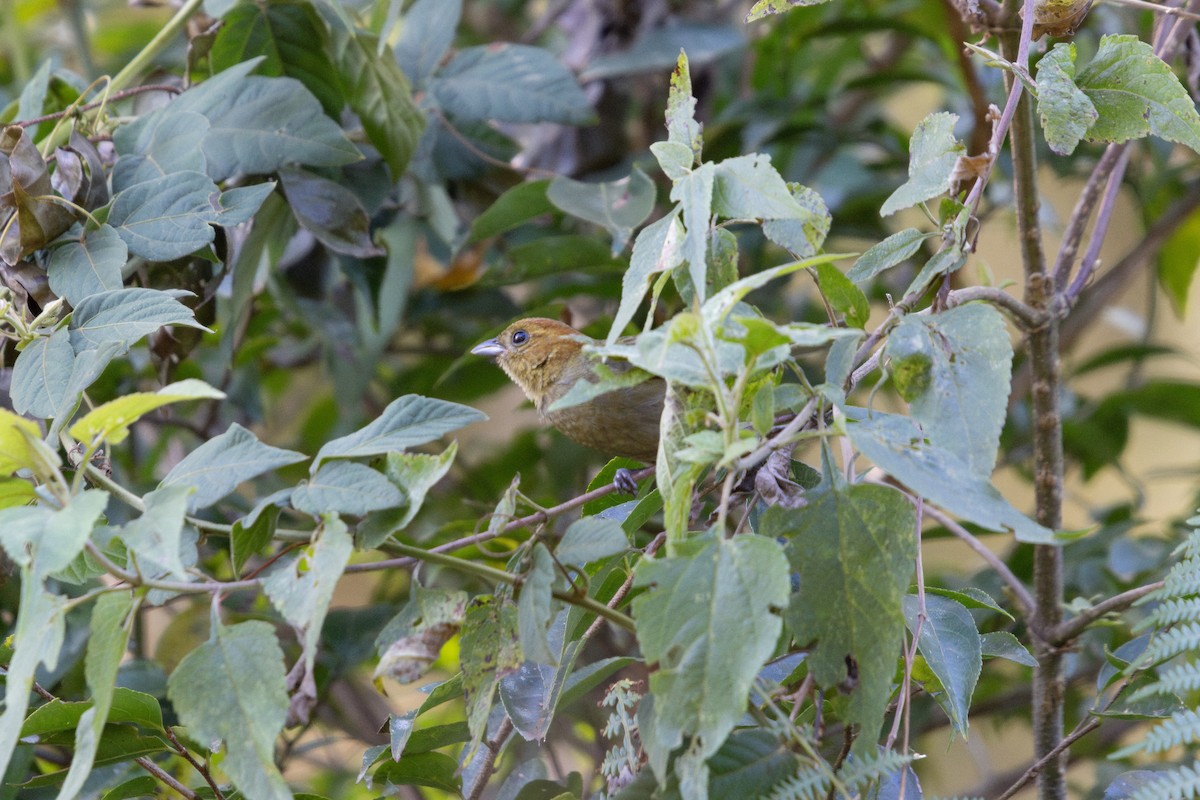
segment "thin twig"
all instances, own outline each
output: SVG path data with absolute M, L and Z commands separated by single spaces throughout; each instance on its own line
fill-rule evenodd
M 975 301 L 986 301 L 1005 311 L 1026 331 L 1036 330 L 1046 323 L 1046 316 L 1020 300 L 997 287 L 985 286 L 974 286 L 950 291 L 947 304 L 952 307 Z
M 478 773 L 476 781 L 468 795 L 466 795 L 466 800 L 478 800 L 482 795 L 488 781 L 495 769 L 495 761 L 504 743 L 511 734 L 513 729 L 513 724 L 511 718 L 506 716 L 499 726 L 495 735 L 490 739 L 484 741 L 483 745 L 487 751 L 485 763 Z
M 196 800 L 198 795 L 160 767 L 147 757 L 143 756 L 134 759 L 136 763 L 156 779 L 173 789 L 182 796 L 191 800 Z
M 154 92 L 167 92 L 173 94 L 179 94 L 183 91 L 180 87 L 167 84 L 148 84 L 117 91 L 112 93 L 105 99 L 94 101 L 85 105 L 26 120 L 11 123 L 19 127 L 25 128 L 72 114 L 84 113 L 106 104 L 139 94 Z
M 1100 720 L 1096 717 L 1090 717 L 1078 726 L 1052 749 L 1030 766 L 1022 776 L 1000 796 L 995 800 L 1007 800 L 1012 797 L 1030 781 L 1037 777 L 1040 773 L 1052 760 L 1057 758 L 1063 753 L 1075 742 L 1084 736 L 1100 727 Z
M 164 733 L 178 754 L 186 760 L 203 778 L 213 792 L 216 800 L 224 800 L 224 795 L 211 775 L 207 766 L 199 762 L 190 752 L 187 748 L 180 743 L 170 726 L 165 726 Z
M 1052 631 L 1048 632 L 1050 642 L 1057 645 L 1065 645 L 1078 636 L 1094 622 L 1107 614 L 1127 609 L 1140 599 L 1164 586 L 1164 581 L 1157 581 L 1115 595 L 1082 611 L 1076 616 L 1063 622 Z
M 926 504 L 924 514 L 935 519 L 961 540 L 984 560 L 996 573 L 1013 594 L 1023 616 L 1028 617 L 1034 609 L 1034 601 L 1030 592 L 1002 560 L 976 537 L 945 513 L 933 506 Z

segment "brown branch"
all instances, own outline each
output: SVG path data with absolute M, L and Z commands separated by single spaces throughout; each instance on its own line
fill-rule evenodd
M 1084 721 L 1058 743 L 1055 748 L 1036 761 L 1002 794 L 995 800 L 1007 800 L 1013 796 L 1031 780 L 1038 776 L 1054 760 L 1060 757 L 1075 742 L 1084 736 L 1100 727 L 1100 720 L 1096 717 L 1091 717 Z
M 1109 613 L 1125 610 L 1143 597 L 1159 589 L 1165 584 L 1162 580 L 1153 583 L 1134 588 L 1109 598 L 1081 612 L 1077 616 L 1065 621 L 1048 633 L 1048 638 L 1051 643 L 1060 646 L 1068 643 L 1082 633 L 1094 622 Z
M 947 304 L 952 307 L 974 301 L 986 301 L 1007 312 L 1024 331 L 1036 330 L 1044 326 L 1047 320 L 1045 315 L 999 288 L 988 286 L 973 286 L 950 291 Z
M 479 800 L 483 793 L 488 781 L 495 769 L 495 762 L 500 750 L 504 743 L 511 734 L 513 729 L 512 719 L 506 716 L 499 726 L 495 735 L 482 743 L 487 751 L 485 763 L 479 772 L 476 781 L 469 794 L 465 795 L 466 800 Z
M 106 98 L 85 105 L 77 108 L 72 108 L 39 117 L 12 123 L 19 127 L 25 128 L 45 122 L 61 118 L 76 113 L 81 113 L 95 109 L 107 103 L 114 102 L 134 95 L 156 91 L 161 91 L 176 94 L 182 93 L 182 89 L 176 86 L 165 84 L 149 84 L 114 92 Z

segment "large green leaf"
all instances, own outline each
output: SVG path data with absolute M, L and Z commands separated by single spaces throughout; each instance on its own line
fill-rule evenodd
M 210 59 L 214 72 L 220 72 L 257 56 L 264 57 L 257 70 L 260 75 L 275 77 L 285 75 L 299 80 L 320 102 L 326 114 L 336 120 L 344 104 L 331 58 L 328 30 L 311 3 L 297 0 L 274 0 L 263 4 L 254 3 L 237 5 L 224 15 L 222 25 L 212 45 Z
M 399 180 L 408 165 L 425 125 L 425 120 L 413 101 L 410 84 L 385 45 L 379 55 L 379 47 L 375 39 L 364 34 L 350 34 L 341 32 L 336 40 L 337 64 L 340 78 L 345 86 L 350 107 L 358 116 L 371 143 L 383 157 L 394 181 Z
M 582 124 L 594 120 L 594 112 L 572 73 L 546 49 L 515 44 L 494 44 L 467 48 L 460 51 L 428 81 L 428 90 L 446 112 L 457 119 L 521 123 L 552 122 Z
M 188 580 L 181 551 L 187 502 L 190 486 L 173 486 L 156 490 L 144 496 L 145 509 L 139 517 L 125 524 L 118 533 L 137 561 L 139 573 L 153 576 L 165 571 L 177 580 Z
M 297 486 L 291 497 L 291 504 L 295 509 L 318 516 L 330 512 L 359 516 L 375 511 L 402 506 L 405 501 L 404 494 L 381 473 L 362 464 L 351 462 L 336 462 L 323 465 L 308 481 Z
M 864 282 L 884 271 L 901 263 L 915 255 L 923 242 L 937 234 L 923 232 L 915 228 L 908 228 L 889 236 L 863 253 L 847 273 L 847 277 L 858 283 Z
M 848 679 L 847 657 L 854 660 L 858 678 L 848 698 L 847 719 L 862 726 L 858 750 L 872 752 L 883 720 L 903 633 L 902 599 L 913 570 L 915 554 L 915 512 L 905 496 L 889 487 L 862 484 L 846 487 L 821 487 L 808 493 L 808 506 L 790 510 L 776 505 L 765 512 L 759 525 L 764 536 L 786 536 L 786 553 L 792 569 L 799 574 L 799 586 L 788 607 L 787 622 L 798 644 L 816 642 L 809 659 L 811 673 L 821 687 L 835 687 Z
M 880 212 L 882 216 L 888 216 L 896 212 L 933 198 L 949 190 L 953 170 L 958 158 L 965 153 L 965 146 L 954 137 L 953 128 L 958 119 L 957 115 L 946 112 L 937 112 L 926 117 L 916 128 L 910 142 L 909 180 L 894 191 L 884 203 Z
M 509 601 L 487 596 L 476 596 L 468 607 L 460 640 L 460 656 L 467 707 L 467 720 L 472 736 L 471 750 L 475 749 L 485 733 L 499 682 L 502 677 L 516 671 L 522 661 L 520 650 L 516 607 Z
M 209 120 L 195 111 L 164 110 L 148 114 L 116 130 L 113 135 L 113 142 L 121 156 L 113 170 L 113 186 L 115 191 L 120 192 L 137 184 L 177 172 L 207 172 L 207 160 L 201 148 L 209 129 Z
M 696 100 L 693 95 L 688 58 L 684 50 L 680 49 L 676 64 L 672 74 L 666 112 L 666 124 L 668 131 L 668 141 L 686 148 L 688 153 L 679 164 L 679 173 L 689 170 L 693 164 L 700 163 L 703 145 L 702 126 L 695 118 Z M 668 173 L 668 177 L 676 179 L 680 175 Z
M 856 448 L 882 469 L 931 502 L 965 519 L 996 532 L 1012 532 L 1019 541 L 1041 544 L 1057 544 L 1054 532 L 1034 522 L 1009 504 L 992 485 L 952 452 L 931 444 L 922 428 L 910 417 L 879 412 L 866 413 L 863 409 L 846 409 L 851 419 L 846 426 L 847 434 Z
M 669 198 L 680 204 L 685 231 L 684 239 L 680 248 L 680 257 L 688 263 L 688 272 L 695 295 L 701 303 L 706 297 L 707 273 L 707 257 L 714 192 L 715 166 L 707 162 L 690 173 L 675 181 Z
M 758 219 L 767 220 L 790 219 L 806 219 L 810 213 L 796 201 L 788 185 L 773 166 L 769 155 L 755 153 L 726 159 L 715 165 L 712 201 L 713 212 L 726 219 Z
M 890 334 L 885 354 L 892 360 L 889 369 L 900 394 L 910 403 L 912 416 L 920 422 L 932 445 L 953 453 L 981 478 L 989 478 L 994 467 L 1006 414 L 1013 352 L 1005 320 L 989 303 L 971 303 L 928 316 L 906 315 Z
M 72 436 L 86 443 L 105 441 L 115 444 L 123 441 L 128 434 L 130 426 L 146 413 L 170 404 L 195 399 L 223 399 L 225 394 L 197 379 L 185 379 L 163 387 L 156 392 L 136 392 L 123 395 L 94 408 L 71 425 L 69 431 Z
M 214 618 L 211 639 L 185 656 L 168 679 L 168 695 L 188 733 L 194 740 L 206 742 L 224 741 L 226 752 L 222 767 L 245 796 L 261 800 L 292 800 L 292 794 L 275 764 L 275 739 L 283 728 L 288 704 L 283 655 L 271 624 L 261 621 L 249 621 L 227 627 Z
M 13 409 L 20 414 L 27 414 L 44 418 L 53 416 L 68 391 L 75 355 L 71 346 L 69 332 L 64 329 L 59 329 L 49 336 L 36 338 L 19 353 L 13 366 L 11 400 Z
M 629 266 L 622 279 L 621 300 L 607 339 L 608 344 L 613 344 L 632 320 L 648 291 L 652 276 L 658 273 L 672 270 L 682 262 L 682 256 L 680 248 L 683 230 L 678 220 L 678 211 L 674 211 L 642 229 L 635 240 Z
M 554 615 L 554 604 L 552 591 L 556 576 L 556 566 L 553 558 L 543 544 L 535 543 L 531 552 L 529 570 L 524 574 L 518 599 L 518 631 L 522 653 L 525 661 L 543 665 L 556 666 L 558 662 L 558 655 L 550 650 L 546 631 Z
M 268 471 L 304 460 L 305 454 L 264 445 L 253 433 L 234 422 L 225 432 L 207 441 L 179 461 L 160 482 L 159 486 L 185 486 L 195 490 L 188 500 L 189 510 L 193 511 L 211 505 L 236 489 L 239 484 Z
M 682 543 L 673 557 L 641 560 L 635 574 L 635 586 L 647 588 L 633 600 L 638 640 L 647 663 L 658 666 L 650 675 L 649 686 L 655 700 L 655 730 L 646 745 L 655 775 L 665 777 L 669 754 L 688 736 L 696 738 L 695 749 L 704 759 L 716 752 L 745 711 L 748 694 L 754 678 L 774 649 L 783 624 L 777 612 L 786 604 L 789 578 L 779 543 L 770 538 L 745 535 L 726 540 L 711 533 Z
M 214 204 L 220 193 L 213 181 L 203 173 L 191 171 L 172 173 L 134 185 L 116 195 L 108 220 L 133 254 L 155 261 L 166 261 L 184 257 L 210 244 L 216 236 L 210 223 L 215 221 Z
M 30 699 L 37 667 L 42 664 L 52 667 L 57 664 L 64 638 L 67 597 L 45 591 L 41 580 L 34 578 L 29 568 L 23 568 L 20 589 L 20 603 L 15 632 L 12 642 L 13 654 L 7 665 L 5 680 L 4 708 L 0 716 L 0 774 L 6 772 L 16 744 Z
M 1069 155 L 1097 120 L 1099 114 L 1093 102 L 1075 83 L 1075 67 L 1076 47 L 1074 43 L 1060 43 L 1038 61 L 1037 70 L 1038 94 L 1038 109 L 1047 143 L 1053 151 L 1061 155 Z
M 76 307 L 87 296 L 106 291 L 122 288 L 122 268 L 126 262 L 129 251 L 118 231 L 107 223 L 94 230 L 85 230 L 81 232 L 78 240 L 69 242 L 55 249 L 47 266 L 48 279 L 52 290 Z
M 283 190 L 292 211 L 300 225 L 307 230 L 332 251 L 360 258 L 384 255 L 384 251 L 372 241 L 368 215 L 355 194 L 340 184 L 305 170 L 285 167 L 279 174 Z
M 940 690 L 927 686 L 937 697 L 947 712 L 955 730 L 966 738 L 970 700 L 982 668 L 982 654 L 981 639 L 972 616 L 966 608 L 955 600 L 934 595 L 925 595 L 925 618 L 921 621 L 918 639 L 918 650 L 941 685 Z M 904 614 L 909 631 L 916 635 L 920 605 L 917 596 L 909 595 L 904 598 Z
M 307 720 L 311 705 L 316 703 L 316 684 L 313 670 L 321 631 L 335 589 L 353 549 L 353 544 L 345 523 L 335 517 L 326 517 L 320 526 L 317 540 L 297 554 L 276 565 L 262 581 L 265 593 L 279 612 L 302 636 L 302 656 L 306 669 L 292 702 L 293 707 L 303 709 L 294 715 L 302 722 Z
M 223 180 L 237 173 L 268 174 L 289 162 L 314 166 L 340 166 L 362 159 L 358 149 L 346 138 L 337 124 L 323 113 L 319 102 L 298 80 L 285 77 L 273 78 L 248 74 L 257 66 L 259 58 L 231 67 L 180 96 L 159 113 L 196 112 L 208 119 L 210 127 L 201 144 L 207 160 L 207 171 L 212 180 Z
M 1076 83 L 1096 107 L 1100 115 L 1086 133 L 1091 141 L 1120 142 L 1152 133 L 1165 140 L 1184 144 L 1200 153 L 1200 116 L 1190 95 L 1168 65 L 1155 55 L 1152 46 L 1132 35 L 1107 35 L 1102 38 L 1096 55 L 1089 64 L 1078 71 Z
M 68 773 L 58 796 L 59 800 L 69 800 L 77 795 L 91 771 L 99 743 L 113 703 L 118 667 L 125 654 L 129 636 L 133 626 L 133 598 L 131 592 L 115 592 L 105 594 L 98 598 L 92 612 L 85 667 L 87 684 L 92 696 L 92 706 L 83 713 L 75 728 L 75 748 Z M 150 699 L 157 709 L 157 702 L 147 695 L 142 695 L 134 700 Z M 140 695 L 128 689 L 122 689 L 126 693 Z M 161 715 L 158 721 L 161 727 Z
M 324 460 L 334 458 L 353 458 L 378 455 L 426 443 L 471 423 L 487 419 L 484 414 L 472 408 L 455 403 L 409 394 L 396 399 L 386 407 L 379 417 L 355 433 L 328 442 L 320 450 L 314 460 L 311 471 L 315 472 Z
M 559 176 L 549 186 L 547 197 L 554 205 L 563 211 L 603 227 L 612 236 L 612 252 L 615 257 L 624 248 L 634 229 L 643 222 L 653 210 L 656 191 L 654 184 L 636 165 L 628 177 L 610 182 L 586 183 Z
M 399 38 L 395 50 L 396 59 L 401 69 L 415 87 L 422 89 L 427 78 L 437 67 L 453 42 L 455 31 L 462 14 L 462 0 L 415 0 L 404 15 Z

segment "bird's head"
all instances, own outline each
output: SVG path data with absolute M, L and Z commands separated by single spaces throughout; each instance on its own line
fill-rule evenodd
M 522 388 L 528 397 L 536 403 L 553 385 L 562 381 L 580 368 L 586 369 L 587 359 L 578 358 L 586 339 L 575 329 L 561 322 L 546 318 L 528 318 L 513 323 L 497 336 L 473 347 L 470 353 L 494 358 L 499 366 Z

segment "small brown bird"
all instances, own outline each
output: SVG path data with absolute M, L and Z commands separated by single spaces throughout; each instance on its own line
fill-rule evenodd
M 572 440 L 612 456 L 626 456 L 653 465 L 657 455 L 660 420 L 664 404 L 665 384 L 661 378 L 653 378 L 631 387 L 613 390 L 580 404 L 553 411 L 548 409 L 580 380 L 599 381 L 594 369 L 596 360 L 582 350 L 588 338 L 566 324 L 547 318 L 529 318 L 513 323 L 498 336 L 472 348 L 472 354 L 492 357 L 534 404 L 540 416 Z M 631 368 L 626 362 L 612 360 L 606 366 L 618 374 Z

